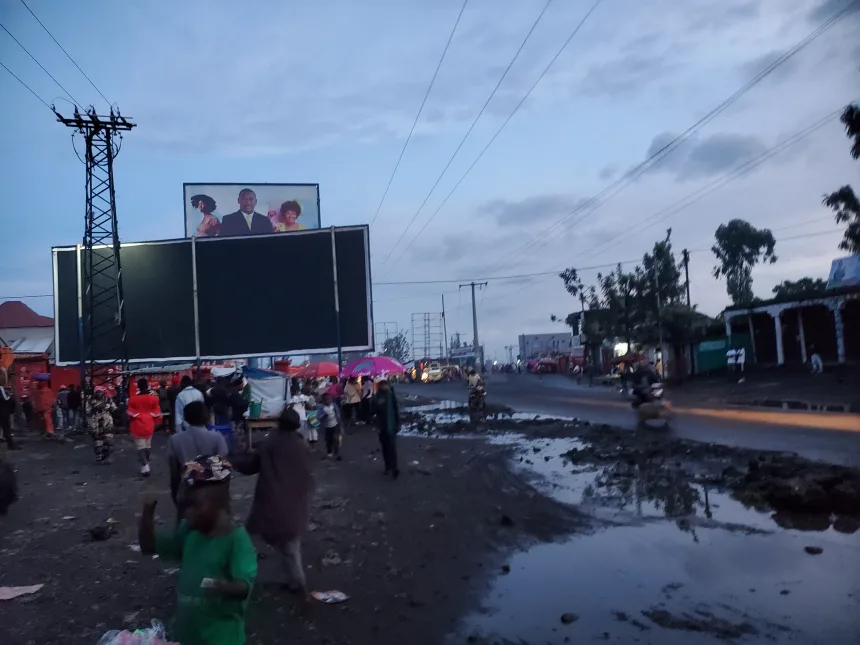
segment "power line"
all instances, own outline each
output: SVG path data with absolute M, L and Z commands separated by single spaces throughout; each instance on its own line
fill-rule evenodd
M 552 0 L 547 0 L 543 8 L 531 26 L 522 42 L 500 77 L 498 81 L 456 148 L 408 224 L 393 246 L 383 262 L 384 265 L 390 258 L 413 224 L 451 165 L 493 98 L 516 61 L 552 2 Z
M 526 93 L 491 138 L 472 163 L 463 174 L 430 217 L 391 266 L 389 270 L 400 261 L 405 254 L 422 234 L 429 224 L 441 210 L 479 161 L 484 155 L 513 117 L 519 110 L 570 43 L 593 12 L 598 7 L 602 0 L 597 0 L 577 25 Z
M 837 118 L 844 110 L 840 108 L 800 131 L 794 134 L 753 158 L 743 163 L 674 203 L 647 217 L 634 227 L 601 243 L 586 252 L 586 256 L 596 255 L 616 246 L 622 242 L 667 219 L 698 202 L 717 190 L 745 175 L 773 157 L 812 134 Z
M 110 102 L 92 80 L 77 63 L 63 46 L 58 41 L 32 10 L 26 3 L 25 0 L 21 0 L 21 3 L 62 51 L 72 63 L 81 73 L 104 100 L 110 105 Z
M 27 49 L 1 22 L 0 26 L 21 48 L 56 84 L 75 104 L 79 104 L 65 88 Z
M 5 64 L 0 61 L 0 65 L 25 88 L 44 105 L 50 110 L 51 106 L 45 101 L 28 85 L 24 81 L 8 68 Z
M 464 0 L 455 22 L 429 84 L 402 149 L 396 163 L 370 225 L 371 229 L 379 215 L 382 206 L 407 148 L 416 127 L 421 114 L 431 91 L 456 31 L 469 0 Z
M 749 81 L 675 138 L 600 192 L 573 209 L 567 215 L 534 236 L 522 246 L 507 255 L 505 259 L 492 266 L 490 270 L 511 263 L 511 256 L 523 253 L 523 257 L 546 243 L 535 245 L 541 238 L 556 231 L 569 222 L 571 226 L 596 210 L 665 158 L 699 130 L 709 123 L 780 66 L 820 36 L 834 25 L 847 16 L 852 4 L 858 0 L 852 2 L 826 20 L 813 31 L 757 74 Z M 584 211 L 582 215 L 570 222 L 575 215 Z

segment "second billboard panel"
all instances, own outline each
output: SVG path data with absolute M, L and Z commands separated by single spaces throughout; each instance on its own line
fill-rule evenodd
M 185 237 L 235 237 L 315 229 L 320 229 L 319 184 L 199 184 L 185 183 L 184 190 Z

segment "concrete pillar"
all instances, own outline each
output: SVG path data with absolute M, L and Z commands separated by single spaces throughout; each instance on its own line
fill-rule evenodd
M 784 352 L 783 335 L 781 321 L 781 311 L 774 312 L 776 313 L 770 312 L 773 317 L 774 321 L 777 356 L 777 361 L 778 365 L 784 365 Z
M 805 333 L 802 314 L 802 309 L 798 308 L 797 311 L 797 317 L 799 333 L 799 337 L 801 356 L 803 364 L 807 363 L 807 349 L 805 337 Z
M 832 308 L 834 316 L 835 330 L 837 349 L 837 354 L 839 364 L 844 364 L 846 360 L 845 352 L 844 331 L 843 321 L 841 311 L 842 300 L 834 304 L 836 305 Z
M 729 338 L 731 337 L 731 317 L 727 316 L 725 316 L 725 323 L 726 337 Z

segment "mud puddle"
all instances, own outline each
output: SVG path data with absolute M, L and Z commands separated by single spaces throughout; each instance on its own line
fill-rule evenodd
M 672 522 L 662 522 L 606 529 L 559 544 L 542 544 L 511 558 L 502 573 L 492 584 L 481 611 L 468 616 L 448 642 L 501 643 L 587 643 L 599 642 L 680 645 L 733 642 L 746 643 L 851 644 L 857 636 L 860 550 L 856 541 L 832 531 L 815 538 L 824 551 L 815 557 L 804 552 L 809 536 L 788 531 L 773 535 L 743 535 L 716 528 L 699 528 L 693 534 L 679 530 Z
M 512 467 L 540 491 L 593 517 L 593 531 L 561 543 L 541 544 L 511 557 L 491 586 L 480 610 L 466 617 L 449 643 L 553 643 L 596 642 L 673 644 L 708 643 L 853 643 L 860 628 L 860 503 L 855 505 L 860 474 L 855 470 L 810 462 L 788 453 L 765 453 L 678 440 L 665 433 L 625 431 L 581 422 L 526 415 L 509 426 L 507 421 L 490 419 L 483 433 L 462 419 L 434 418 L 417 433 L 440 438 L 485 434 L 489 444 L 510 449 Z M 416 411 L 418 415 L 454 415 L 455 403 L 442 412 L 437 405 Z

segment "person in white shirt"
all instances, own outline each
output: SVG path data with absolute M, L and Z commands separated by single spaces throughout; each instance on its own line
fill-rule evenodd
M 333 458 L 341 461 L 340 451 L 341 433 L 341 416 L 339 407 L 333 401 L 331 394 L 327 393 L 322 396 L 322 404 L 319 409 L 318 413 L 320 418 L 321 424 L 324 429 L 327 455 L 329 459 Z
M 374 388 L 372 378 L 369 376 L 364 376 L 362 380 L 361 405 L 360 416 L 364 423 L 368 424 L 372 421 L 370 413 L 371 409 L 371 404 Z
M 745 348 L 741 347 L 736 352 L 736 363 L 742 373 L 744 371 L 745 361 Z
M 737 358 L 737 353 L 735 349 L 730 347 L 726 353 L 726 359 L 728 368 L 730 372 L 734 372 Z
M 190 376 L 184 375 L 180 383 L 181 390 L 177 396 L 175 405 L 174 420 L 174 427 L 176 432 L 185 430 L 184 410 L 187 404 L 193 401 L 205 402 L 204 396 L 198 389 L 193 386 Z

